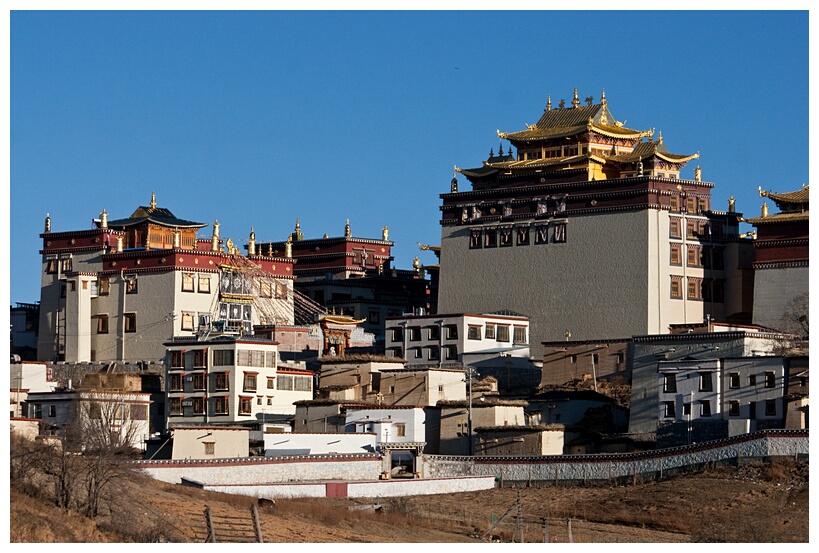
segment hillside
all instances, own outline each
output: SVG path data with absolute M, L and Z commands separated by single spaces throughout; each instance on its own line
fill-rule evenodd
M 809 464 L 779 460 L 770 463 L 752 462 L 738 468 L 719 468 L 662 481 L 623 486 L 508 488 L 458 494 L 369 500 L 333 499 L 294 499 L 259 502 L 258 509 L 264 542 L 287 543 L 447 543 L 477 543 L 494 522 L 511 512 L 490 534 L 498 541 L 521 541 L 520 529 L 526 542 L 543 542 L 543 519 L 549 519 L 547 530 L 549 542 L 569 542 L 569 518 L 573 542 L 758 542 L 809 543 Z M 154 542 L 202 542 L 206 539 L 205 509 L 208 505 L 216 516 L 235 516 L 235 524 L 249 528 L 251 499 L 171 485 L 133 474 L 117 480 L 95 521 L 72 512 L 64 513 L 33 489 L 21 489 L 12 483 L 10 498 L 10 539 L 11 543 Z M 247 529 L 244 536 L 229 541 L 252 539 Z M 521 524 L 515 524 L 519 512 Z

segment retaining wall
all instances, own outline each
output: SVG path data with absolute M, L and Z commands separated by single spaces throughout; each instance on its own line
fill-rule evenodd
M 300 481 L 342 480 L 346 481 L 369 480 L 377 479 L 382 471 L 382 460 L 379 455 L 363 454 L 331 455 L 315 455 L 202 460 L 138 461 L 133 464 L 153 478 L 170 483 L 181 483 L 183 478 L 212 485 L 242 484 L 247 485 Z
M 807 430 L 762 432 L 712 442 L 638 453 L 520 457 L 425 456 L 423 460 L 423 476 L 437 478 L 464 475 L 491 475 L 503 481 L 513 482 L 552 481 L 568 481 L 579 482 L 621 479 L 639 475 L 660 476 L 664 473 L 672 473 L 687 467 L 693 467 L 730 460 L 778 457 L 804 458 L 809 455 L 809 440 Z
M 330 497 L 369 498 L 407 496 L 452 493 L 493 489 L 496 483 L 495 476 L 479 476 L 437 479 L 385 480 L 361 482 L 329 483 L 298 483 L 255 485 L 211 485 L 186 482 L 206 490 L 268 499 L 313 497 L 317 498 Z M 344 488 L 344 492 L 339 493 L 339 485 Z

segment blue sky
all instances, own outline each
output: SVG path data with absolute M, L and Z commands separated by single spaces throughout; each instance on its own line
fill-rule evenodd
M 604 90 L 613 115 L 632 129 L 656 129 L 672 153 L 701 155 L 684 169 L 682 178 L 691 178 L 698 163 L 706 181 L 714 182 L 713 208 L 726 209 L 729 195 L 746 217 L 758 216 L 762 202 L 756 187 L 785 193 L 809 182 L 809 117 L 808 12 L 698 11 L 401 11 L 379 12 L 10 11 L 10 135 L 9 302 L 39 301 L 41 231 L 48 212 L 54 231 L 87 229 L 104 208 L 112 219 L 127 217 L 155 191 L 158 203 L 179 217 L 210 224 L 219 219 L 222 237 L 244 245 L 252 226 L 261 241 L 285 239 L 299 217 L 305 238 L 341 235 L 347 218 L 356 237 L 378 238 L 388 225 L 398 268 L 410 268 L 414 257 L 433 264 L 434 256 L 416 245 L 440 243 L 440 194 L 448 192 L 454 166 L 477 167 L 500 143 L 495 130 L 513 132 L 537 121 L 550 94 L 554 106 L 578 88 L 581 100 Z

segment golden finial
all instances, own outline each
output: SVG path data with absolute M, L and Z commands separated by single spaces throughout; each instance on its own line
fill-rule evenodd
M 44 229 L 45 233 L 50 233 L 51 231 L 51 221 L 50 216 L 48 213 L 45 219 L 45 224 Z
M 248 251 L 248 255 L 255 255 L 256 251 L 255 252 L 256 240 L 255 232 L 253 227 L 251 227 L 251 230 L 249 238 Z
M 219 228 L 220 226 L 217 219 L 213 225 L 213 233 L 211 239 L 211 251 L 219 251 Z
M 124 240 L 122 235 L 117 235 L 116 240 L 116 252 L 118 253 L 122 253 L 124 249 Z
M 151 245 L 150 239 L 150 235 L 148 234 L 146 234 L 145 243 L 145 249 L 148 250 L 150 249 Z
M 344 235 L 346 237 L 352 237 L 351 230 L 349 222 L 349 219 L 346 219 Z
M 603 87 L 601 95 L 601 105 L 606 106 L 607 104 L 607 102 L 605 94 L 605 90 Z
M 108 216 L 107 212 L 104 208 L 100 215 L 100 228 L 108 228 Z
M 695 172 L 695 181 L 701 182 L 702 178 L 702 171 L 700 166 L 698 165 L 695 169 L 694 174 Z
M 155 209 L 157 204 L 156 203 L 156 199 L 155 192 L 152 191 L 151 198 L 150 206 L 150 210 L 148 211 L 151 211 Z
M 659 132 L 658 143 L 661 144 L 663 143 L 663 135 L 661 131 Z
M 728 202 L 728 211 L 732 213 L 735 212 L 735 198 L 732 196 L 730 196 Z
M 764 218 L 768 216 L 768 209 L 767 202 L 763 202 L 762 208 L 761 211 L 761 216 Z
M 579 106 L 580 102 L 578 95 L 578 91 L 576 87 L 574 89 L 572 104 L 573 108 L 577 108 Z
M 388 241 L 389 234 L 389 230 L 387 226 L 384 226 L 382 230 L 382 240 L 387 241 Z
M 453 177 L 451 181 L 451 193 L 457 193 L 458 191 L 458 183 L 456 175 L 456 173 L 453 173 Z
M 420 262 L 417 256 L 416 255 L 413 261 L 413 268 L 417 271 L 419 270 L 420 266 Z
M 550 94 L 548 95 L 547 96 L 547 104 L 546 111 L 550 111 L 552 109 L 551 100 Z
M 288 258 L 292 258 L 292 236 L 290 236 L 287 241 L 285 245 L 285 257 Z
M 268 246 L 268 255 L 269 257 L 273 257 L 274 252 L 273 251 L 273 247 L 272 243 L 269 243 Z
M 303 235 L 301 231 L 300 223 L 300 219 L 298 218 L 297 218 L 294 232 L 290 235 L 294 241 L 302 240 L 303 239 Z
M 180 241 L 181 233 L 179 229 L 174 227 L 173 232 L 173 248 L 179 248 L 180 246 Z
M 233 239 L 229 237 L 227 240 L 226 245 L 227 253 L 230 255 L 235 255 L 237 250 L 235 245 L 232 240 Z

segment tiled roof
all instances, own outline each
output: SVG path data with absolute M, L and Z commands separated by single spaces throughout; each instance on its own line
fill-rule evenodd
M 501 137 L 511 140 L 521 140 L 526 141 L 547 139 L 573 135 L 591 129 L 602 134 L 635 138 L 646 135 L 646 131 L 639 131 L 627 128 L 617 123 L 606 105 L 599 104 L 576 107 L 546 110 L 535 125 L 528 126 L 526 130 L 510 133 L 501 133 Z
M 745 221 L 753 225 L 766 224 L 771 224 L 788 222 L 809 221 L 809 211 L 805 211 L 801 212 L 780 213 L 769 215 L 766 217 L 762 217 L 747 219 Z
M 148 221 L 156 223 L 163 226 L 176 227 L 201 228 L 207 226 L 205 223 L 201 223 L 179 219 L 172 214 L 167 208 L 152 208 L 148 206 L 141 206 L 128 218 L 108 221 L 108 226 L 112 228 L 133 226 Z
M 778 204 L 781 202 L 784 203 L 809 203 L 809 187 L 805 186 L 803 189 L 792 192 L 784 193 L 774 193 L 760 190 L 760 195 L 764 197 L 768 197 Z
M 640 142 L 631 153 L 623 154 L 610 157 L 609 159 L 616 162 L 634 162 L 656 156 L 666 161 L 678 163 L 699 157 L 699 154 L 685 155 L 671 154 L 668 150 L 663 142 L 647 141 L 649 142 Z

